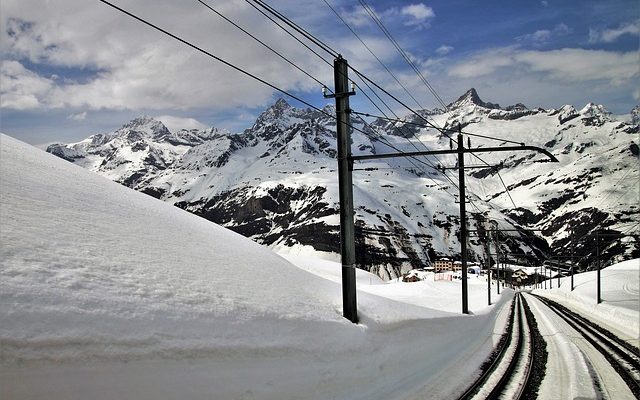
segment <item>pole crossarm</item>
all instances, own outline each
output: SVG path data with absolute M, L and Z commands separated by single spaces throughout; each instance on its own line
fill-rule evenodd
M 387 158 L 404 157 L 412 157 L 434 155 L 456 154 L 460 153 L 460 149 L 447 149 L 443 150 L 437 150 L 413 152 L 391 153 L 351 156 L 351 160 L 356 161 Z M 555 156 L 545 149 L 535 146 L 526 146 L 512 146 L 490 147 L 486 147 L 469 149 L 465 148 L 461 150 L 464 153 L 477 153 L 494 152 L 517 151 L 534 151 L 546 155 L 551 162 L 559 162 Z

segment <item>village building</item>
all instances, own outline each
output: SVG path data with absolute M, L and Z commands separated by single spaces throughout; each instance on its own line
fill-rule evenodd
M 437 260 L 436 260 L 434 264 L 435 271 L 436 273 L 446 271 L 452 271 L 453 269 L 453 262 L 448 258 L 441 258 Z

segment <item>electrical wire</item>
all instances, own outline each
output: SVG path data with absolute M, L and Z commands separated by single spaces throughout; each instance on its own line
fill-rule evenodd
M 333 8 L 327 0 L 322 0 L 338 18 L 360 42 L 378 62 L 389 74 L 404 90 L 409 96 L 420 108 L 424 108 L 400 81 L 396 76 L 381 60 L 362 39 L 356 32 L 341 16 L 334 7 Z M 367 86 L 383 103 L 391 112 L 393 114 L 398 118 L 394 111 L 379 97 L 366 81 L 365 82 Z M 427 146 L 420 140 L 414 132 L 411 132 L 412 136 L 423 145 L 426 150 L 429 150 Z M 370 97 L 365 94 L 369 101 L 384 114 L 380 108 L 376 105 Z M 418 147 L 414 143 L 409 140 L 409 141 L 414 148 L 419 151 Z M 432 168 L 437 169 L 432 163 L 428 162 Z M 453 181 L 445 174 L 444 174 L 451 182 L 453 185 Z M 359 76 L 361 74 L 355 73 Z
M 285 90 L 280 88 L 245 70 L 182 38 L 144 19 L 106 0 L 99 0 L 99 1 L 128 16 L 154 29 L 211 58 L 242 74 L 247 76 L 287 96 L 292 98 L 325 115 L 336 120 L 336 117 Z M 385 143 L 377 138 L 372 136 L 367 132 L 351 125 L 348 125 L 353 129 L 362 133 L 366 136 L 373 140 L 379 141 L 384 144 L 392 148 L 402 154 L 403 152 L 389 143 Z M 258 0 L 253 0 L 257 2 L 262 3 Z M 378 86 L 375 82 L 374 85 Z
M 292 61 L 270 46 L 231 20 L 208 4 L 202 0 L 195 0 L 199 3 L 245 34 L 253 39 L 279 57 L 283 60 L 288 63 L 301 72 L 322 86 L 326 87 L 326 85 L 318 79 L 300 67 Z
M 426 79 L 401 47 L 388 30 L 372 8 L 363 0 L 358 0 L 367 13 L 385 35 L 408 64 L 414 71 L 423 83 L 432 94 L 437 101 L 442 105 L 444 110 L 448 110 L 447 106 L 432 86 Z
M 356 32 L 329 3 L 327 0 L 323 0 L 324 2 L 338 18 L 349 30 L 360 42 L 366 49 L 377 61 L 387 72 L 413 101 L 417 104 L 419 108 L 424 108 L 412 94 L 408 90 L 405 85 L 403 85 L 393 72 L 385 65 L 382 61 L 371 49 Z
M 203 49 L 172 33 L 128 11 L 121 8 L 106 0 L 97 0 L 103 3 L 154 29 L 194 49 L 203 54 L 208 56 L 225 65 L 269 87 L 310 107 L 313 109 L 331 117 L 335 117 L 321 109 L 311 104 L 297 96 L 268 82 L 261 78 L 219 57 L 208 51 Z
M 277 26 L 281 28 L 282 30 L 315 55 L 319 58 L 325 63 L 333 68 L 333 65 L 315 50 L 301 40 L 291 32 L 272 17 L 265 12 L 254 4 L 249 0 L 244 0 L 248 4 Z
M 277 10 L 269 5 L 265 2 L 261 0 L 252 0 L 252 1 L 283 22 L 302 35 L 318 47 L 332 56 L 332 57 L 337 58 L 339 54 L 336 52 L 323 42 L 319 39 L 297 24 L 285 16 Z
M 367 4 L 365 0 L 358 0 L 363 8 L 389 40 L 394 46 L 399 53 L 413 70 L 443 108 L 445 111 L 449 111 L 447 106 L 439 95 L 416 66 L 407 54 L 393 37 L 384 24 L 376 14 L 372 7 Z M 514 208 L 518 208 L 517 207 L 499 171 L 496 172 Z M 476 158 L 488 166 L 491 166 L 480 157 L 476 154 L 471 155 Z M 427 122 L 427 120 L 421 116 L 420 117 Z

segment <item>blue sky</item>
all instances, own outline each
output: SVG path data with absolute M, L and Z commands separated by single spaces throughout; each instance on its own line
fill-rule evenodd
M 33 144 L 78 141 L 94 133 L 111 131 L 140 114 L 159 117 L 172 128 L 214 126 L 239 132 L 250 125 L 259 113 L 281 95 L 123 15 L 96 0 L 43 1 L 39 0 L 3 0 L 0 4 L 0 131 Z M 616 114 L 628 113 L 640 100 L 640 4 L 636 1 L 493 1 L 459 0 L 422 2 L 366 0 L 444 101 L 449 103 L 473 86 L 484 100 L 507 105 L 521 102 L 528 106 L 549 108 L 569 104 L 580 107 L 591 101 L 602 104 Z M 288 91 L 321 108 L 326 103 L 317 84 L 195 1 L 143 0 L 113 0 L 118 5 L 129 10 Z M 358 0 L 326 0 L 333 6 L 417 100 L 416 104 L 321 0 L 277 1 L 271 4 L 345 56 L 349 62 L 412 107 L 436 108 L 437 102 L 366 13 Z M 327 86 L 332 87 L 332 69 L 241 0 L 207 0 L 209 4 L 296 63 Z M 362 94 L 351 97 L 353 109 L 378 113 Z M 387 103 L 401 116 L 408 112 L 388 98 Z M 295 107 L 304 105 L 288 99 Z

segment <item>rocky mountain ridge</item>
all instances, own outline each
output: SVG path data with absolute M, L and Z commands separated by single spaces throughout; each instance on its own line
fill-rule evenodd
M 302 253 L 338 259 L 339 241 L 335 130 L 335 120 L 316 110 L 295 108 L 281 99 L 262 113 L 251 127 L 238 134 L 215 129 L 170 131 L 152 118 L 138 118 L 112 133 L 95 135 L 77 143 L 51 145 L 47 151 L 136 189 L 219 223 L 280 252 Z M 486 222 L 494 219 L 502 230 L 501 251 L 531 262 L 567 248 L 567 229 L 589 233 L 602 228 L 622 233 L 638 215 L 630 190 L 596 205 L 603 181 L 618 179 L 620 184 L 637 175 L 637 155 L 638 123 L 632 116 L 624 121 L 610 115 L 603 106 L 589 104 L 579 111 L 569 105 L 553 110 L 529 109 L 521 104 L 503 108 L 496 104 L 483 102 L 473 88 L 448 106 L 449 112 L 422 110 L 419 116 L 409 115 L 402 122 L 351 120 L 354 126 L 352 150 L 355 155 L 389 151 L 388 144 L 409 152 L 418 145 L 433 149 L 449 147 L 449 139 L 436 129 L 416 125 L 425 118 L 442 127 L 462 126 L 465 131 L 544 146 L 561 160 L 560 165 L 547 164 L 534 154 L 484 154 L 482 160 L 491 165 L 469 171 L 468 192 L 472 202 L 468 217 L 469 226 L 478 233 L 469 239 L 470 257 L 481 262 L 488 257 Z M 410 269 L 425 266 L 438 256 L 459 254 L 459 224 L 455 173 L 448 177 L 433 168 L 398 158 L 355 165 L 354 186 L 359 266 L 390 279 Z M 638 250 L 637 241 L 610 245 L 609 257 L 627 257 Z M 422 163 L 455 165 L 455 157 L 427 157 Z M 614 164 L 636 168 L 636 175 L 622 176 Z M 474 147 L 501 144 L 472 136 Z M 585 251 L 586 264 L 594 262 L 587 245 L 572 243 Z M 627 205 L 609 204 L 612 198 Z M 323 110 L 333 115 L 333 105 Z M 595 168 L 596 159 L 606 165 Z M 501 179 L 510 190 L 505 192 Z

